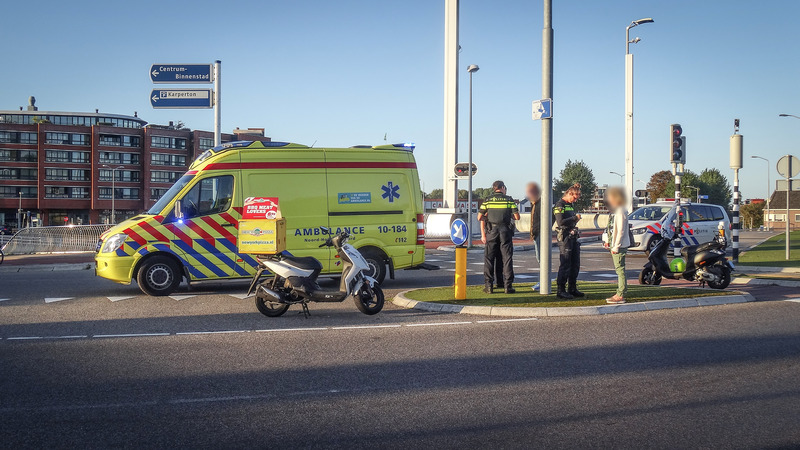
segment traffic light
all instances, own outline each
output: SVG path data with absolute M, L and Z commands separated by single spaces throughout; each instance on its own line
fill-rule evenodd
M 672 124 L 670 127 L 670 162 L 674 164 L 680 163 L 685 165 L 686 158 L 685 137 L 682 133 L 682 127 L 678 124 Z
M 469 177 L 469 163 L 457 163 L 454 168 L 454 172 L 457 177 Z M 472 165 L 472 175 L 474 176 L 477 172 L 477 166 L 474 162 Z

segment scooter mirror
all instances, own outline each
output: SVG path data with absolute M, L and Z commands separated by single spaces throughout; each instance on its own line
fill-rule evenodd
M 324 235 L 328 235 L 332 234 L 331 231 L 332 230 L 328 227 L 320 227 L 321 233 Z

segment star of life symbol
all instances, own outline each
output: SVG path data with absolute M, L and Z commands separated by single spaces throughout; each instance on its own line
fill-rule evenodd
M 399 199 L 401 195 L 398 193 L 399 189 L 399 185 L 395 185 L 390 180 L 386 185 L 380 186 L 383 191 L 382 198 L 387 199 L 392 204 L 396 198 Z

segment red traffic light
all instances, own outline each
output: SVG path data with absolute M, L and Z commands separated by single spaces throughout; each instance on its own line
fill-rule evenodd
M 674 137 L 679 138 L 682 134 L 682 127 L 678 124 L 673 124 L 672 127 L 672 129 Z

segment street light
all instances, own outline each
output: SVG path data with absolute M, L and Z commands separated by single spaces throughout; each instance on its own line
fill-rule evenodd
M 686 185 L 688 186 L 683 186 L 687 188 L 696 190 L 696 195 L 697 203 L 701 203 L 700 198 L 700 188 L 698 187 L 690 186 Z
M 467 71 L 469 72 L 470 85 L 469 90 L 469 137 L 468 160 L 468 168 L 469 172 L 468 179 L 468 230 L 469 238 L 467 247 L 470 248 L 472 245 L 472 233 L 473 229 L 472 222 L 472 216 L 473 174 L 473 91 L 473 74 L 479 70 L 479 65 L 468 65 Z
M 795 115 L 791 114 L 785 114 L 781 113 L 783 114 L 779 114 L 779 117 L 792 117 L 798 119 L 800 119 L 800 116 Z
M 623 182 L 624 175 L 614 171 L 611 171 L 608 173 L 616 175 L 620 177 L 620 183 L 624 183 Z
M 116 224 L 115 217 L 115 199 L 116 195 L 115 190 L 115 185 L 116 171 L 125 167 L 121 166 L 114 167 L 107 165 L 102 165 L 102 167 L 108 168 L 112 170 L 112 207 L 111 220 L 112 224 Z
M 626 188 L 628 195 L 628 211 L 632 210 L 633 192 L 633 129 L 633 56 L 630 52 L 630 44 L 640 42 L 641 38 L 630 39 L 630 29 L 642 24 L 651 23 L 655 21 L 651 18 L 644 18 L 632 22 L 626 29 L 625 81 L 625 117 L 626 121 L 625 128 L 625 164 Z
M 768 159 L 760 156 L 752 155 L 751 158 L 764 160 L 767 165 L 767 172 L 766 170 L 767 175 L 766 180 L 767 178 L 766 204 L 767 210 L 767 217 L 769 217 L 771 191 L 770 176 L 770 164 Z M 768 221 L 765 221 L 765 226 L 769 229 Z M 784 116 L 783 114 L 780 116 Z
M 18 224 L 17 231 L 21 230 L 22 226 L 22 211 L 23 213 L 22 206 L 22 198 L 23 194 L 22 191 L 19 191 L 19 198 L 18 219 Z

